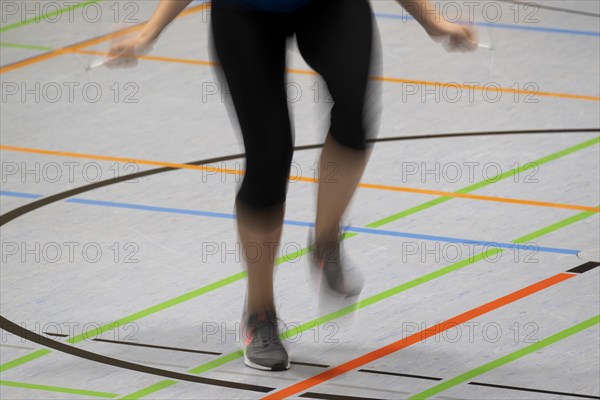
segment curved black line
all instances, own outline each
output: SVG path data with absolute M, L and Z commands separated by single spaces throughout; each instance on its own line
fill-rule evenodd
M 587 133 L 600 132 L 600 128 L 583 128 L 581 129 L 549 129 L 527 130 L 511 130 L 503 131 L 481 132 L 455 133 L 428 135 L 419 135 L 400 137 L 385 137 L 368 141 L 380 142 L 410 140 L 433 139 L 476 136 L 501 136 L 505 135 L 532 134 L 549 134 L 572 133 Z
M 267 392 L 274 389 L 265 387 L 199 377 L 141 365 L 104 356 L 50 339 L 22 327 L 0 315 L 0 328 L 12 333 L 25 339 L 56 350 L 75 356 L 113 366 L 166 377 L 187 381 L 254 391 Z M 163 167 L 113 178 L 76 188 L 37 200 L 0 215 L 0 227 L 28 213 L 63 199 L 103 187 L 130 180 L 180 169 L 175 167 Z M 380 138 L 368 140 L 375 143 L 382 142 L 472 136 L 501 135 L 523 134 L 560 133 L 600 132 L 600 128 L 584 129 L 522 130 L 489 132 L 457 133 Z M 226 156 L 186 163 L 185 165 L 201 165 L 243 158 L 245 153 Z M 324 144 L 317 144 L 294 147 L 298 151 L 319 148 Z
M 274 388 L 208 378 L 150 367 L 105 356 L 78 348 L 34 333 L 13 323 L 0 315 L 0 326 L 5 330 L 13 334 L 47 347 L 85 359 L 140 372 L 161 376 L 168 378 L 191 382 L 200 383 L 250 391 L 261 392 L 265 393 L 274 390 Z
M 118 183 L 174 170 L 181 169 L 176 167 L 164 167 L 153 169 L 109 179 L 66 191 L 37 200 L 15 209 L 0 216 L 0 227 L 13 220 L 27 213 L 63 199 L 103 187 Z M 428 135 L 421 135 L 386 137 L 371 139 L 367 141 L 373 143 L 396 141 L 421 140 L 426 139 L 439 139 L 457 137 L 482 136 L 496 136 L 526 134 L 549 134 L 572 133 L 585 133 L 600 132 L 600 128 L 580 128 L 578 129 L 554 129 L 520 130 L 481 132 L 459 133 L 452 133 Z M 232 155 L 185 163 L 184 165 L 194 165 L 196 166 L 243 158 L 245 153 Z M 293 150 L 300 151 L 321 148 L 324 144 L 314 144 L 310 145 L 296 146 Z
M 180 168 L 172 167 L 163 167 L 117 177 L 94 183 L 76 188 L 40 199 L 10 211 L 0 216 L 0 227 L 13 220 L 25 214 L 50 204 L 76 195 L 107 186 L 118 183 L 174 170 L 180 170 Z M 234 159 L 243 158 L 245 154 L 238 154 L 229 156 L 219 157 L 211 159 L 186 163 L 185 165 L 201 165 L 231 160 Z

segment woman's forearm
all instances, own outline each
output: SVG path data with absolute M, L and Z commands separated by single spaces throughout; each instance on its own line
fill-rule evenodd
M 169 23 L 190 4 L 192 0 L 160 0 L 160 2 L 151 18 L 143 28 L 140 34 L 142 36 L 150 41 L 157 39 L 160 34 Z

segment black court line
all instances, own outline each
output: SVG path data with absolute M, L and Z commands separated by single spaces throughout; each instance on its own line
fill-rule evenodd
M 191 353 L 203 354 L 212 355 L 218 356 L 224 353 L 219 352 L 199 350 L 166 346 L 161 345 L 157 345 L 147 344 L 136 342 L 128 342 L 97 338 L 92 339 L 92 341 L 115 344 L 135 346 L 140 347 L 151 348 L 175 351 Z M 308 366 L 322 368 L 328 368 L 329 365 L 318 364 L 314 363 L 300 362 L 291 361 L 291 364 L 296 365 Z M 42 333 L 49 336 L 60 337 L 67 337 L 70 335 L 47 332 Z
M 347 395 L 339 395 L 323 393 L 311 392 L 306 392 L 299 396 L 299 397 L 303 398 L 307 398 L 327 400 L 383 400 L 385 399 L 378 398 L 349 396 Z
M 126 342 L 104 339 L 96 338 L 92 341 L 117 344 L 124 345 L 128 345 L 140 347 L 152 348 L 183 352 L 202 354 L 215 355 L 222 355 L 222 353 L 210 351 L 196 350 L 193 349 L 179 348 L 164 346 L 147 344 L 132 342 Z
M 24 328 L 0 315 L 0 328 L 25 339 L 67 354 L 116 367 L 187 381 L 254 391 L 267 392 L 275 388 L 270 388 L 205 378 L 149 367 L 104 356 L 75 347 L 46 337 Z M 86 185 L 39 199 L 0 215 L 0 227 L 28 213 L 64 199 L 100 188 L 134 179 L 140 178 L 181 169 L 173 167 L 162 167 L 128 175 L 120 176 Z M 370 142 L 400 141 L 456 137 L 497 135 L 557 133 L 599 132 L 600 128 L 584 128 L 580 129 L 526 130 L 486 132 L 460 133 L 406 136 L 392 138 L 370 139 Z M 189 165 L 202 165 L 243 158 L 245 153 L 185 163 Z M 295 150 L 306 150 L 324 147 L 322 143 L 305 146 L 297 146 Z
M 548 10 L 579 15 L 589 16 L 593 17 L 600 18 L 600 14 L 597 14 L 589 12 L 576 10 L 544 5 L 533 1 L 531 2 L 524 2 L 513 0 L 497 0 L 501 2 L 514 4 L 536 8 Z
M 571 269 L 565 272 L 576 273 L 581 274 L 600 266 L 600 262 L 590 261 L 579 266 Z
M 360 369 L 356 371 L 358 372 L 362 372 L 376 374 L 388 375 L 412 378 L 429 380 L 440 381 L 444 379 L 435 377 L 425 376 L 409 374 L 400 373 L 383 371 L 374 370 L 366 369 Z
M 42 333 L 48 336 L 59 337 L 67 337 L 70 335 L 62 334 L 48 332 L 44 332 Z
M 593 399 L 600 399 L 600 397 L 596 396 L 587 395 L 572 393 L 535 389 L 520 387 L 500 385 L 483 383 L 475 382 L 468 382 L 469 385 L 481 386 L 497 388 L 531 392 L 557 395 L 573 397 Z
M 94 338 L 93 341 L 116 344 L 152 348 L 168 350 L 174 351 L 194 353 L 212 355 L 218 356 L 224 354 L 220 352 L 198 350 L 191 349 L 172 347 L 159 345 L 155 345 L 132 342 L 126 342 L 113 340 Z M 297 362 L 291 361 L 290 363 L 294 365 L 312 366 L 313 367 L 328 368 L 330 365 L 313 364 L 315 363 Z M 65 337 L 69 335 L 67 335 L 60 335 Z
M 386 137 L 366 140 L 369 142 L 382 142 L 393 141 L 412 140 L 431 139 L 477 136 L 498 136 L 509 135 L 528 134 L 526 135 L 535 134 L 549 134 L 572 133 L 588 133 L 599 132 L 600 128 L 581 128 L 583 129 L 574 128 L 572 129 L 550 129 L 528 130 L 517 130 L 478 132 L 464 132 L 428 135 L 399 136 L 393 137 Z M 301 146 L 296 149 L 300 149 L 305 146 Z
M 297 362 L 291 361 L 291 364 L 298 365 L 314 367 L 319 368 L 329 368 L 330 366 L 328 365 L 312 363 L 302 362 Z
M 152 348 L 160 349 L 183 352 L 203 354 L 219 356 L 224 354 L 219 352 L 199 350 L 173 347 L 167 346 L 146 344 L 142 343 L 130 342 L 126 342 L 113 340 L 94 338 L 93 341 L 116 344 Z M 311 367 L 328 368 L 330 365 L 314 364 L 316 363 L 297 362 L 291 361 L 290 363 L 294 365 L 313 366 Z M 59 335 L 66 337 L 69 335 Z

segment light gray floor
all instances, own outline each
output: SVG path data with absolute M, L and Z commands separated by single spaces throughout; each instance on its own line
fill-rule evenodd
M 481 41 L 497 48 L 469 54 L 445 54 L 394 1 L 377 0 L 372 2 L 382 36 L 384 70 L 383 97 L 385 106 L 379 138 L 504 131 L 556 130 L 560 132 L 402 140 L 377 143 L 362 182 L 386 187 L 359 189 L 345 223 L 354 229 L 371 228 L 346 241 L 346 255 L 368 277 L 359 311 L 342 315 L 340 311 L 356 300 L 322 302 L 310 283 L 306 256 L 284 262 L 277 268 L 276 285 L 279 315 L 289 329 L 336 312 L 286 344 L 294 361 L 334 367 L 489 302 L 590 261 L 600 261 L 598 213 L 563 206 L 596 207 L 600 200 L 598 142 L 570 152 L 564 150 L 598 137 L 598 132 L 565 132 L 569 129 L 600 128 L 600 6 L 596 0 L 543 1 L 544 9 L 487 0 L 472 6 Z M 234 333 L 241 313 L 245 282 L 236 247 L 233 201 L 241 176 L 186 167 L 92 190 L 29 212 L 2 226 L 1 315 L 33 332 L 73 335 L 132 316 L 122 325 L 95 338 L 228 354 L 240 349 Z M 157 1 L 103 1 L 57 17 L 19 26 L 25 2 L 2 2 L 1 55 L 2 74 L 1 145 L 21 148 L 2 148 L 2 216 L 41 198 L 133 172 L 243 153 L 241 142 L 230 123 L 212 67 L 207 65 L 209 8 L 177 19 L 150 53 L 170 60 L 141 60 L 136 70 L 83 69 L 102 58 L 98 55 L 67 53 L 25 65 L 23 60 L 147 20 Z M 540 341 L 599 315 L 600 278 L 597 268 L 483 314 L 464 324 L 359 367 L 397 376 L 351 371 L 311 388 L 309 392 L 373 398 L 404 399 Z M 599 333 L 597 324 L 435 394 L 434 398 L 553 399 L 577 395 L 600 396 Z M 65 399 L 126 396 L 161 382 L 164 378 L 86 360 L 56 351 L 13 367 L 13 362 L 45 347 L 1 330 L 2 399 Z M 326 130 L 327 99 L 322 80 L 312 75 L 293 45 L 289 53 L 289 88 L 297 146 L 320 143 Z M 215 355 L 87 340 L 72 346 L 118 359 L 181 373 L 219 358 Z M 202 372 L 203 377 L 282 389 L 326 370 L 322 367 L 296 364 L 287 372 L 266 373 L 248 369 L 239 358 Z M 290 182 L 282 255 L 305 248 L 309 224 L 314 218 L 315 183 Z M 262 393 L 180 381 L 141 398 L 179 399 L 260 398 Z M 488 199 L 456 198 L 428 207 L 423 205 L 441 196 L 426 191 L 454 192 L 535 161 L 537 167 L 467 192 Z M 508 244 L 536 231 L 540 234 L 522 241 L 548 250 L 510 249 L 476 262 L 469 259 L 484 249 L 481 245 L 453 243 L 464 239 Z M 313 179 L 319 150 L 296 151 L 292 174 Z M 460 88 L 461 97 L 439 83 L 535 90 L 535 94 Z M 464 267 L 403 289 L 401 285 L 462 263 Z M 442 1 L 438 5 L 452 19 L 454 4 L 468 17 L 467 3 Z M 209 164 L 210 168 L 242 169 L 242 158 Z M 490 201 L 497 197 L 555 204 L 550 206 Z M 52 12 L 51 6 L 31 0 L 28 10 Z M 82 49 L 106 52 L 109 40 Z M 469 385 L 469 381 L 508 386 L 514 389 Z M 555 225 L 577 215 L 583 216 L 577 222 Z M 96 10 L 102 10 L 98 22 L 92 23 Z M 56 86 L 63 94 L 54 102 Z M 67 87 L 75 87 L 71 100 Z

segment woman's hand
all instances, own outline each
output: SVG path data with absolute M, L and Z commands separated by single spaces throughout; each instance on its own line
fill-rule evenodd
M 476 32 L 471 26 L 466 26 L 454 24 L 441 19 L 436 22 L 431 23 L 424 27 L 431 38 L 445 47 L 447 51 L 458 51 L 463 52 L 474 51 L 478 46 L 478 40 Z
M 138 57 L 148 54 L 152 49 L 153 45 L 153 41 L 149 39 L 144 35 L 138 35 L 138 36 L 114 43 L 110 47 L 108 58 L 105 64 L 108 68 L 128 68 L 135 67 L 138 63 Z
M 112 68 L 124 67 L 125 68 L 137 66 L 137 57 L 148 54 L 152 50 L 153 44 L 158 38 L 160 34 L 169 23 L 190 4 L 192 0 L 181 0 L 177 1 L 169 0 L 161 0 L 150 20 L 143 28 L 141 32 L 135 37 L 118 42 L 113 44 L 109 51 L 109 57 L 105 64 L 107 67 Z

